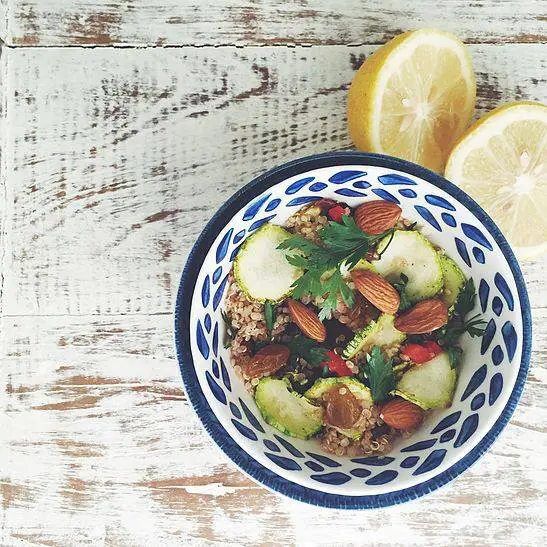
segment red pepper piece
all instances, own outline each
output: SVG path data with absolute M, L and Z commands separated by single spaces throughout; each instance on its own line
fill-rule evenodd
M 349 212 L 348 208 L 345 208 L 340 205 L 337 205 L 329 209 L 328 214 L 329 218 L 334 221 L 340 223 L 342 222 L 342 216 L 349 213 Z
M 327 365 L 330 371 L 337 374 L 339 376 L 350 376 L 354 374 L 347 366 L 344 359 L 333 351 L 327 351 L 327 354 L 330 358 L 324 362 L 323 365 Z
M 417 364 L 421 364 L 430 360 L 443 351 L 439 345 L 434 342 L 424 342 L 424 344 L 417 344 L 415 343 L 406 345 L 403 349 L 401 353 Z

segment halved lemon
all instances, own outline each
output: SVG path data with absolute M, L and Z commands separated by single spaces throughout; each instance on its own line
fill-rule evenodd
M 547 106 L 539 103 L 521 102 L 502 106 L 493 110 L 474 124 L 455 146 L 448 160 L 444 176 L 466 191 L 489 213 L 508 239 L 519 258 L 530 258 L 547 251 Z
M 458 38 L 447 32 L 431 29 L 423 29 L 399 35 L 386 44 L 366 60 L 357 73 L 350 87 L 348 101 L 348 119 L 350 135 L 358 149 L 392 155 L 415 162 L 436 171 L 442 171 L 451 148 L 468 124 L 473 114 L 475 104 L 476 84 L 470 57 L 466 47 Z

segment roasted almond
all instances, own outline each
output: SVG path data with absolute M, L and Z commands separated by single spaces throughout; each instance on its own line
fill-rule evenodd
M 383 200 L 376 200 L 367 202 L 358 207 L 354 215 L 357 226 L 365 233 L 371 235 L 378 235 L 394 227 L 400 218 L 402 211 L 400 207 L 394 203 Z
M 386 424 L 395 429 L 402 430 L 411 430 L 417 427 L 422 421 L 424 413 L 420 407 L 413 403 L 401 398 L 397 398 L 388 402 L 381 408 L 380 417 Z
M 385 279 L 380 275 L 369 270 L 358 269 L 351 272 L 351 276 L 357 290 L 374 306 L 381 311 L 392 315 L 396 313 L 399 307 L 400 301 L 400 296 L 394 287 Z
M 404 313 L 395 319 L 394 326 L 400 331 L 409 334 L 422 334 L 431 332 L 445 325 L 448 320 L 448 311 L 444 302 L 439 299 L 428 299 L 420 302 Z
M 258 378 L 263 376 L 272 374 L 278 370 L 288 362 L 290 351 L 287 346 L 279 344 L 270 344 L 259 350 L 252 358 L 248 357 L 246 361 L 238 363 L 242 368 L 245 377 L 250 378 Z
M 300 329 L 304 335 L 319 342 L 324 342 L 326 339 L 326 329 L 319 318 L 317 314 L 300 302 L 293 299 L 288 299 L 287 302 L 290 316 L 292 320 Z

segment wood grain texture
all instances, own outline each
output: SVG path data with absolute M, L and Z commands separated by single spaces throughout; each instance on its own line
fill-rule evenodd
M 374 544 L 379 545 L 541 545 L 544 538 L 546 472 L 544 455 L 547 415 L 545 353 L 545 332 L 538 331 L 532 371 L 520 404 L 510 424 L 485 458 L 452 484 L 419 501 L 373 513 L 319 509 L 270 494 L 240 474 L 214 446 L 201 427 L 182 390 L 171 339 L 172 317 L 148 316 L 3 318 L 1 329 L 2 366 L 0 376 L 4 389 L 0 394 L 0 493 L 2 546 L 18 539 L 33 544 L 75 545 L 83 543 L 125 545 L 226 543 L 232 545 Z M 539 310 L 536 319 L 539 325 L 547 320 L 547 310 Z
M 2 312 L 6 315 L 27 315 L 160 313 L 172 310 L 179 274 L 191 245 L 212 214 L 234 191 L 270 167 L 299 156 L 351 146 L 345 123 L 346 91 L 356 66 L 371 49 L 330 46 L 309 48 L 220 48 L 145 50 L 8 49 L 2 58 L 8 89 L 5 124 L 10 130 L 5 154 L 6 234 Z M 515 98 L 546 100 L 546 46 L 538 45 L 472 46 L 479 87 L 479 114 Z M 547 306 L 547 293 L 537 305 Z M 530 275 L 541 280 L 542 270 Z
M 523 266 L 533 306 L 534 344 L 532 369 L 522 399 L 509 426 L 483 459 L 451 485 L 424 499 L 378 512 L 333 511 L 312 507 L 273 495 L 241 474 L 216 448 L 202 428 L 183 392 L 172 343 L 172 313 L 179 275 L 193 241 L 218 206 L 254 176 L 286 160 L 317 152 L 350 147 L 345 120 L 346 90 L 354 71 L 374 47 L 319 46 L 287 47 L 158 49 L 4 48 L 0 59 L 0 283 L 0 545 L 345 545 L 542 545 L 545 541 L 547 470 L 545 463 L 547 410 L 546 258 Z M 473 45 L 471 49 L 478 76 L 480 114 L 503 101 L 525 98 L 546 101 L 546 45 L 542 44 Z M 64 4 L 53 2 L 39 9 L 53 11 Z M 61 9 L 74 9 L 74 1 Z
M 336 2 L 329 0 L 300 0 L 293 2 L 281 0 L 255 1 L 218 0 L 214 1 L 144 0 L 73 0 L 61 2 L 57 0 L 5 0 L 10 14 L 4 40 L 11 45 L 201 45 L 260 45 L 289 44 L 315 45 L 334 44 L 380 44 L 412 26 L 416 28 L 431 26 L 450 30 L 468 42 L 482 43 L 518 42 L 522 43 L 545 42 L 547 35 L 545 2 L 541 0 L 485 0 L 478 2 L 467 0 L 404 2 L 397 0 L 348 0 Z

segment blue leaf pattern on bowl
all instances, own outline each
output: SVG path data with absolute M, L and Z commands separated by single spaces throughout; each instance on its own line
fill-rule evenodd
M 485 379 L 487 374 L 487 366 L 488 365 L 484 364 L 474 372 L 460 400 L 463 401 L 469 397 L 481 385 Z
M 472 240 L 478 243 L 486 248 L 492 252 L 493 248 L 491 244 L 481 231 L 475 226 L 466 223 L 462 223 L 461 226 L 463 233 Z
M 365 484 L 372 485 L 380 485 L 385 484 L 394 480 L 398 476 L 398 472 L 394 470 L 385 470 L 367 480 Z
M 459 434 L 454 444 L 454 447 L 458 447 L 464 444 L 471 436 L 476 430 L 478 426 L 479 421 L 478 414 L 474 413 L 466 417 L 462 424 Z
M 496 286 L 504 298 L 510 311 L 514 311 L 514 299 L 512 293 L 507 284 L 504 278 L 499 273 L 495 273 L 494 282 Z
M 498 366 L 502 362 L 504 358 L 504 354 L 502 349 L 500 345 L 496 345 L 492 351 L 492 361 L 495 366 Z
M 415 205 L 414 207 L 419 214 L 425 220 L 438 231 L 442 231 L 442 229 L 438 222 L 430 211 L 426 208 L 420 205 Z
M 493 375 L 490 381 L 489 400 L 489 405 L 492 406 L 498 398 L 501 393 L 503 386 L 503 377 L 501 373 L 497 372 L 497 373 Z
M 477 247 L 473 247 L 472 251 L 473 255 L 474 256 L 476 261 L 481 264 L 485 264 L 485 255 L 483 251 L 479 248 Z
M 258 438 L 254 431 L 253 431 L 249 428 L 237 420 L 236 419 L 232 419 L 231 421 L 238 431 L 245 437 L 251 440 L 256 441 L 258 440 Z
M 513 325 L 509 320 L 502 326 L 502 336 L 504 340 L 508 355 L 508 358 L 510 362 L 512 361 L 516 351 L 518 339 L 515 329 Z
M 345 483 L 351 480 L 351 477 L 344 473 L 338 472 L 332 472 L 328 473 L 319 475 L 312 475 L 309 477 L 319 482 L 320 482 L 332 485 L 340 485 Z
M 457 411 L 449 415 L 444 418 L 432 429 L 431 433 L 434 434 L 439 432 L 455 424 L 459 419 L 461 415 L 461 411 Z
M 485 401 L 485 394 L 483 393 L 478 393 L 472 400 L 470 406 L 471 410 L 476 411 L 478 410 L 484 405 Z
M 216 261 L 218 265 L 225 257 L 227 253 L 232 235 L 234 230 L 230 228 L 223 237 L 220 242 L 216 250 Z
M 377 178 L 379 182 L 384 185 L 416 185 L 416 182 L 404 176 L 397 174 L 393 173 L 388 175 L 382 175 Z
M 315 177 L 305 177 L 305 178 L 298 180 L 290 185 L 285 191 L 286 195 L 291 195 L 296 193 L 302 189 L 305 186 L 311 182 L 314 181 Z
M 319 464 L 318 463 L 311 460 L 309 460 L 305 462 L 305 465 L 317 473 L 317 472 L 321 472 L 324 471 L 324 467 Z
M 441 212 L 441 217 L 445 223 L 446 224 L 451 227 L 456 227 L 457 223 L 454 217 L 454 216 L 449 213 L 443 212 L 442 214 Z
M 329 178 L 329 182 L 336 184 L 341 184 L 367 175 L 366 171 L 346 170 L 345 171 L 341 171 L 333 175 Z
M 432 205 L 443 208 L 450 211 L 456 211 L 456 208 L 449 202 L 445 199 L 440 196 L 433 195 L 428 193 L 425 197 L 426 202 Z
M 481 355 L 484 355 L 490 346 L 491 343 L 497 330 L 495 321 L 491 318 L 486 327 L 481 343 Z
M 401 196 L 408 198 L 415 198 L 417 197 L 417 193 L 412 189 L 408 188 L 402 188 L 404 189 L 399 189 L 398 191 Z
M 294 456 L 297 457 L 302 458 L 306 457 L 302 453 L 287 440 L 276 434 L 274 434 L 274 436 L 284 448 Z
M 447 452 L 447 449 L 436 449 L 429 454 L 423 462 L 412 474 L 415 475 L 419 475 L 430 471 L 434 469 L 440 465 L 444 459 Z
M 487 307 L 490 288 L 487 282 L 483 279 L 480 280 L 478 291 L 480 304 L 481 304 L 482 313 L 486 312 Z
M 379 189 L 373 189 L 372 192 L 374 193 L 378 196 L 385 200 L 396 204 L 400 204 L 400 201 L 393 195 L 389 192 L 381 188 L 377 188 Z
M 501 314 L 503 310 L 503 304 L 501 300 L 498 296 L 495 296 L 492 301 L 492 309 L 497 316 L 499 317 Z
M 469 267 L 471 267 L 471 262 L 467 248 L 467 247 L 461 238 L 455 237 L 455 242 L 457 251 L 460 256 Z

